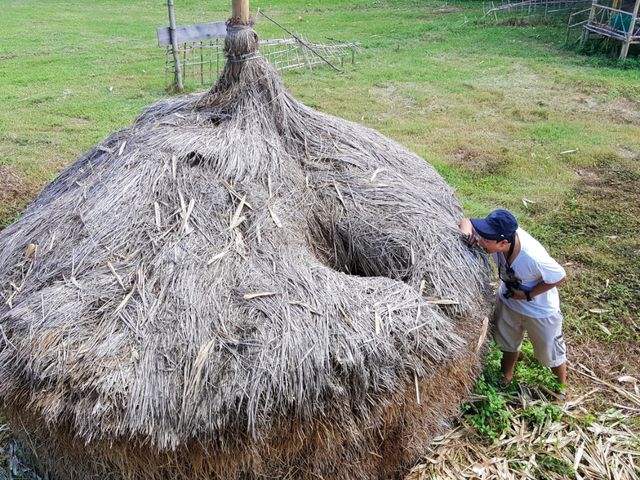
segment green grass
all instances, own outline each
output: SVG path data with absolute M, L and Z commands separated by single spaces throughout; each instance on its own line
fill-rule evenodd
M 427 159 L 455 189 L 469 215 L 482 215 L 499 206 L 514 210 L 522 225 L 542 241 L 561 262 L 568 263 L 569 281 L 561 290 L 569 348 L 586 341 L 602 348 L 623 350 L 640 342 L 640 242 L 638 234 L 640 223 L 640 62 L 637 57 L 621 64 L 599 51 L 593 56 L 584 53 L 598 48 L 590 43 L 583 53 L 563 46 L 564 29 L 561 23 L 523 26 L 496 25 L 481 19 L 480 1 L 397 0 L 337 1 L 253 0 L 252 9 L 260 8 L 308 39 L 321 41 L 328 36 L 362 43 L 356 62 L 339 75 L 326 68 L 283 73 L 284 82 L 297 98 L 315 108 L 375 128 Z M 167 96 L 164 74 L 164 50 L 155 44 L 155 28 L 167 24 L 166 3 L 159 0 L 120 1 L 4 0 L 0 53 L 0 228 L 12 223 L 38 190 L 91 146 L 110 133 L 131 123 L 145 106 Z M 182 0 L 176 4 L 179 25 L 226 19 L 230 2 Z M 490 378 L 491 366 L 477 387 L 485 390 L 489 403 L 474 413 L 496 421 L 483 435 L 499 435 L 501 398 Z M 528 360 L 518 369 L 519 381 L 545 385 L 551 381 L 547 372 Z M 264 39 L 284 36 L 275 26 L 262 18 L 255 28 Z M 637 357 L 621 360 L 629 368 L 639 368 Z M 205 89 L 193 81 L 187 81 L 187 92 Z M 534 422 L 550 412 L 528 412 Z M 549 468 L 564 468 L 548 458 Z M 522 198 L 535 202 L 525 208 Z

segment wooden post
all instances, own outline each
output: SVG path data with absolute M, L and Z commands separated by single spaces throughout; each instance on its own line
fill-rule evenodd
M 249 25 L 249 0 L 232 0 L 232 12 L 230 22 L 234 24 Z M 240 63 L 233 63 L 230 67 L 229 71 L 233 79 L 237 81 L 243 68 L 244 63 L 238 62 Z M 227 39 L 229 39 L 229 32 L 230 26 L 228 22 L 227 27 Z M 244 54 L 249 53 L 244 51 L 242 52 L 235 52 L 237 53 Z M 225 39 L 225 48 L 227 44 Z
M 201 84 L 204 84 L 204 58 L 203 47 L 203 43 L 204 42 L 200 41 L 200 68 Z
M 626 38 L 623 42 L 619 58 L 622 60 L 626 59 L 631 42 L 635 30 L 635 26 L 638 18 L 638 14 L 640 9 L 640 0 L 636 0 L 632 14 L 629 30 L 626 35 Z
M 581 46 L 585 44 L 588 39 L 589 34 L 589 30 L 586 27 L 591 24 L 596 14 L 595 11 L 597 4 L 597 0 L 593 0 L 592 2 L 591 9 L 590 11 L 588 20 L 585 26 L 583 26 L 583 31 L 581 36 L 580 43 Z
M 302 51 L 304 58 L 304 60 L 309 69 L 312 70 L 312 64 L 307 51 L 306 44 L 303 42 L 299 42 L 299 47 Z
M 219 41 L 220 40 L 216 39 L 216 80 L 220 75 L 220 46 Z
M 182 91 L 184 87 L 183 86 L 182 74 L 179 56 L 177 49 L 176 26 L 174 11 L 174 4 L 173 0 L 168 0 L 169 20 L 170 24 L 169 29 L 173 55 L 175 76 L 174 81 L 175 86 L 178 91 Z
M 232 18 L 240 20 L 242 22 L 247 23 L 249 20 L 249 0 L 232 0 Z

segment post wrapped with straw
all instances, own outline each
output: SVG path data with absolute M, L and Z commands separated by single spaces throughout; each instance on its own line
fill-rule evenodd
M 38 465 L 56 479 L 201 479 L 314 478 L 373 479 L 397 476 L 418 459 L 433 436 L 444 429 L 479 374 L 489 303 L 486 267 L 461 241 L 456 226 L 463 213 L 454 193 L 431 166 L 396 143 L 367 128 L 310 109 L 289 96 L 274 69 L 258 53 L 258 37 L 247 21 L 231 20 L 225 45 L 228 61 L 221 78 L 209 92 L 162 101 L 147 109 L 131 126 L 113 134 L 85 154 L 42 191 L 17 222 L 0 232 L 0 400 L 14 430 L 34 451 Z

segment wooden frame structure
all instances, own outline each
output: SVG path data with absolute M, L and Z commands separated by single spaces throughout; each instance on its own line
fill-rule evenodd
M 493 16 L 497 22 L 499 14 L 510 18 L 525 18 L 530 20 L 534 18 L 545 18 L 556 15 L 562 15 L 574 11 L 576 7 L 586 6 L 590 0 L 487 0 L 484 1 L 483 8 L 485 16 Z
M 165 46 L 165 82 L 180 89 L 187 78 L 197 79 L 203 85 L 210 84 L 216 80 L 224 67 L 225 62 L 224 49 L 224 39 L 226 35 L 225 21 L 185 26 L 161 27 L 157 29 L 158 46 Z M 260 52 L 277 70 L 285 70 L 307 68 L 312 69 L 314 66 L 332 62 L 343 66 L 346 59 L 354 63 L 356 50 L 358 46 L 358 42 L 347 42 L 313 43 L 306 40 L 300 35 L 284 30 L 288 38 L 260 40 Z
M 619 58 L 626 59 L 631 44 L 640 44 L 640 22 L 638 18 L 640 7 L 640 0 L 635 0 L 631 9 L 621 8 L 621 0 L 593 0 L 590 8 L 572 14 L 569 18 L 567 36 L 570 28 L 583 27 L 580 41 L 583 45 L 587 41 L 590 34 L 594 34 L 622 42 Z

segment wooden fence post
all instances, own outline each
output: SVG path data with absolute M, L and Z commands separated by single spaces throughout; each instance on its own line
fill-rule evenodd
M 174 11 L 174 0 L 168 0 L 169 20 L 170 25 L 169 30 L 173 54 L 175 75 L 174 84 L 176 89 L 181 92 L 184 89 L 182 77 L 182 69 L 180 63 L 179 54 L 177 50 L 176 25 Z
M 590 11 L 588 20 L 586 24 L 583 28 L 583 31 L 581 36 L 580 43 L 581 46 L 585 44 L 588 39 L 589 35 L 589 31 L 586 27 L 592 22 L 596 14 L 595 10 L 597 5 L 597 0 L 593 0 L 592 2 L 591 9 Z
M 232 0 L 232 18 L 237 19 L 245 23 L 249 21 L 249 0 Z
M 626 59 L 631 42 L 635 29 L 638 17 L 638 13 L 640 8 L 640 0 L 636 0 L 633 11 L 629 27 L 629 31 L 626 34 L 626 38 L 623 42 L 619 58 L 622 60 Z

